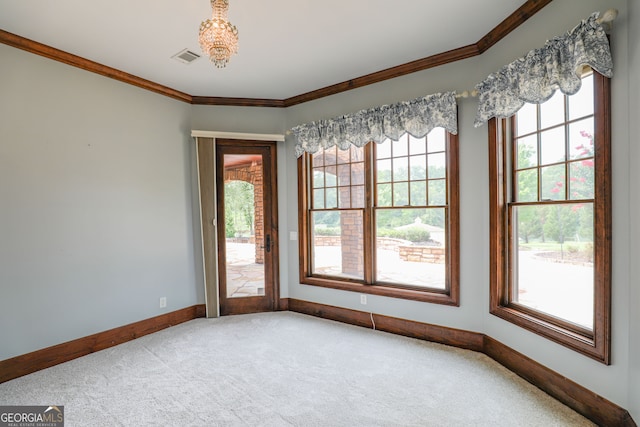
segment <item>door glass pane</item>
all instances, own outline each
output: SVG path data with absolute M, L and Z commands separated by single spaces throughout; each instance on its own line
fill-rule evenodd
M 234 154 L 224 156 L 224 208 L 226 284 L 227 298 L 238 298 L 265 295 L 265 269 L 264 265 L 265 253 L 263 214 L 263 167 L 261 155 Z M 319 196 L 317 201 L 321 204 Z
M 594 279 L 593 210 L 593 203 L 562 204 L 513 207 L 513 214 L 515 221 L 514 240 L 516 248 L 515 252 L 513 300 L 528 307 L 588 328 L 593 328 Z
M 401 209 L 376 209 L 376 281 L 414 286 L 424 288 L 445 289 L 446 285 L 445 208 L 428 208 L 405 208 Z

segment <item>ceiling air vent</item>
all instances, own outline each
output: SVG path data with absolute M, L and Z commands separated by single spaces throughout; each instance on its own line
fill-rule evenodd
M 188 49 L 185 49 L 181 51 L 172 56 L 171 58 L 176 60 L 185 64 L 188 64 L 194 61 L 199 58 L 201 56 L 193 52 Z

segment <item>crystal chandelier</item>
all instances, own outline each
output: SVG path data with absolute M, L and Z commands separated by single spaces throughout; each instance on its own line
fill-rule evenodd
M 238 31 L 235 25 L 232 25 L 227 19 L 227 15 L 229 4 L 229 0 L 211 0 L 211 4 L 213 11 L 212 18 L 204 21 L 200 24 L 199 38 L 199 42 L 203 52 L 209 56 L 212 63 L 218 68 L 222 68 L 226 66 L 231 56 L 238 52 Z

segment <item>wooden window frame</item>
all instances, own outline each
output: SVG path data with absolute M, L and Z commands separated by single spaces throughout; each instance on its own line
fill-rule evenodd
M 459 159 L 458 136 L 445 131 L 447 156 L 447 193 L 448 197 L 447 214 L 447 237 L 448 241 L 445 264 L 447 271 L 446 290 L 420 289 L 414 287 L 381 283 L 371 283 L 372 272 L 375 267 L 373 260 L 374 231 L 373 211 L 372 202 L 375 190 L 373 179 L 373 156 L 372 143 L 365 145 L 365 194 L 366 202 L 364 212 L 364 254 L 364 272 L 365 280 L 361 280 L 311 275 L 310 208 L 310 155 L 306 153 L 298 159 L 298 192 L 299 254 L 299 279 L 301 284 L 311 285 L 360 293 L 377 295 L 454 306 L 460 306 L 459 277 Z
M 506 119 L 491 119 L 488 124 L 489 135 L 490 225 L 490 313 L 607 365 L 611 364 L 611 238 L 612 218 L 611 187 L 611 117 L 610 80 L 594 71 L 594 132 L 595 166 L 594 211 L 594 315 L 593 330 L 581 330 L 555 318 L 510 301 L 509 290 L 509 200 L 507 180 L 510 172 L 507 160 L 507 144 L 511 143 Z

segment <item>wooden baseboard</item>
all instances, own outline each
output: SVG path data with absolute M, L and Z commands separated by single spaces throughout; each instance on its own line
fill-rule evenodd
M 376 314 L 352 310 L 344 308 L 308 302 L 294 299 L 289 299 L 289 311 L 306 314 L 369 328 L 373 328 L 375 322 L 375 329 L 396 334 L 425 340 L 481 352 L 483 347 L 484 334 L 423 323 Z
M 606 399 L 572 381 L 552 370 L 490 337 L 485 335 L 484 346 L 484 353 L 518 375 L 592 421 L 602 426 L 615 426 L 636 427 L 635 423 L 627 411 Z
M 0 383 L 4 382 L 98 351 L 129 341 L 196 318 L 205 317 L 205 304 L 189 307 L 95 334 L 8 359 L 0 361 Z
M 372 328 L 372 315 L 376 329 L 396 334 L 430 341 L 480 352 L 485 354 L 556 399 L 599 425 L 629 427 L 637 427 L 628 411 L 520 353 L 484 334 L 455 329 L 408 320 L 385 316 L 349 309 L 293 299 L 289 299 L 288 306 L 291 311 L 364 327 Z

